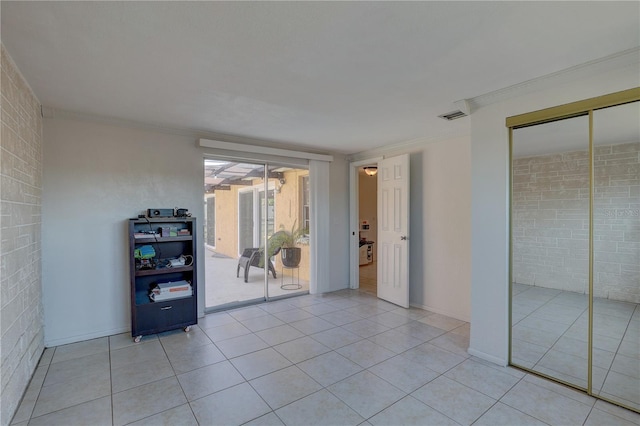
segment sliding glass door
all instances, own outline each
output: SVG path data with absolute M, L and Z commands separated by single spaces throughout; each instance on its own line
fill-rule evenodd
M 511 306 L 510 363 L 514 365 L 583 390 L 592 395 L 640 412 L 640 101 L 640 88 L 603 97 L 509 118 L 511 157 L 511 253 L 510 272 Z
M 206 222 L 207 235 L 215 235 L 215 242 L 208 238 L 205 248 L 205 309 L 213 310 L 308 292 L 310 266 L 308 229 L 303 226 L 308 223 L 309 208 L 303 204 L 308 198 L 308 170 L 274 164 L 259 164 L 208 158 L 204 160 L 205 166 L 205 201 L 208 206 L 215 195 L 214 211 L 208 208 L 207 219 L 212 217 L 215 223 Z M 299 253 L 299 263 L 295 265 L 283 262 L 283 253 L 289 253 L 290 249 Z

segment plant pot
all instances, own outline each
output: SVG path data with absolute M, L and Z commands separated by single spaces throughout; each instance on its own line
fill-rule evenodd
M 301 248 L 297 247 L 281 247 L 281 256 L 282 262 L 285 267 L 289 267 L 291 268 L 298 267 L 301 259 Z

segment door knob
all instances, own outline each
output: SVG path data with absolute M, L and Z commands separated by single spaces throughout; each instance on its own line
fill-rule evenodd
M 401 236 L 401 240 L 407 240 L 407 236 Z

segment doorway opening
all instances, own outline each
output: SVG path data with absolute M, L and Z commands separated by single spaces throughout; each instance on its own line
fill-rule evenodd
M 310 272 L 309 235 L 309 170 L 276 164 L 242 162 L 224 159 L 204 158 L 205 244 L 205 311 L 212 311 L 284 297 L 308 293 Z M 290 264 L 284 254 L 292 251 L 298 254 L 298 263 Z
M 378 178 L 377 173 L 377 166 L 366 166 L 358 168 L 358 214 L 359 218 L 358 222 L 359 230 L 358 241 L 359 287 L 361 291 L 377 296 L 377 256 L 375 248 L 375 243 L 377 240 L 377 228 L 378 224 L 377 215 L 377 182 Z

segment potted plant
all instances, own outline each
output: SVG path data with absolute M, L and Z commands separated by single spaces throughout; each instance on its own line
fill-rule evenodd
M 273 234 L 269 239 L 267 245 L 267 255 L 270 257 L 274 255 L 279 251 L 281 255 L 282 262 L 285 267 L 296 267 L 299 265 L 301 258 L 301 249 L 295 245 L 300 238 L 306 234 L 307 230 L 303 228 L 296 228 L 296 222 L 295 220 L 290 231 L 284 229 L 284 225 L 280 225 L 280 230 Z

